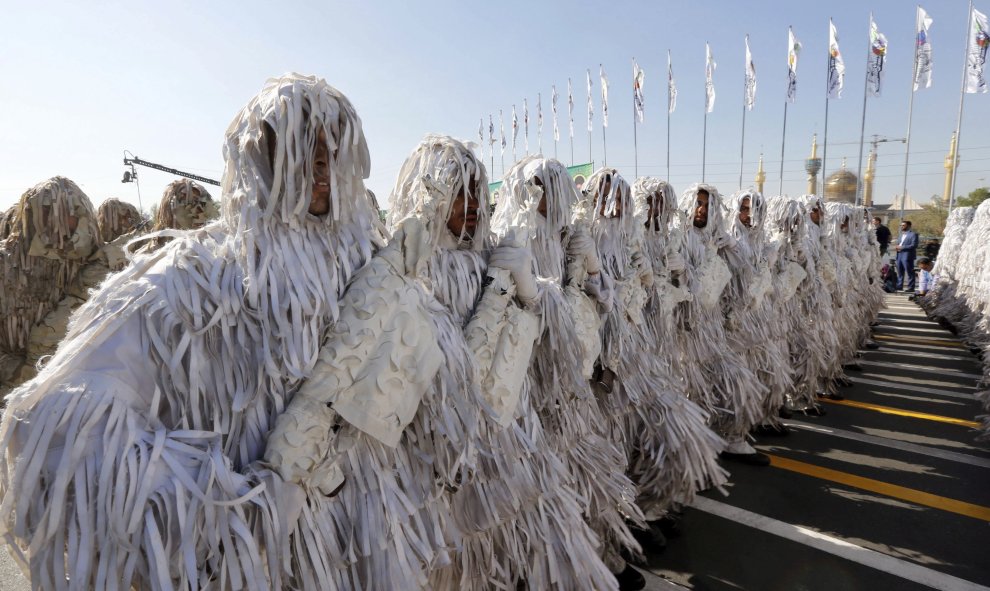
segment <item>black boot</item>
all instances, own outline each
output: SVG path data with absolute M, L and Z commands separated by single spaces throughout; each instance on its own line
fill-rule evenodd
M 644 552 L 657 553 L 665 550 L 667 543 L 666 537 L 660 526 L 658 521 L 646 522 L 647 527 L 644 529 L 633 527 L 631 531 L 634 537 L 643 549 Z
M 645 577 L 641 573 L 628 564 L 621 573 L 615 574 L 615 577 L 618 583 L 620 591 L 638 591 L 643 589 L 646 585 Z

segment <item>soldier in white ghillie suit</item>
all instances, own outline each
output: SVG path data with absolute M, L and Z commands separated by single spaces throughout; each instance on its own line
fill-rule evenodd
M 762 405 L 766 389 L 738 349 L 730 344 L 727 337 L 725 313 L 722 308 L 723 293 L 733 277 L 725 259 L 726 251 L 734 242 L 724 231 L 721 198 L 716 188 L 706 184 L 695 184 L 682 194 L 678 205 L 684 216 L 686 279 L 693 298 L 678 305 L 677 312 L 679 344 L 684 361 L 685 377 L 690 398 L 713 413 L 712 427 L 727 440 L 727 448 L 722 454 L 724 458 L 761 466 L 769 465 L 769 458 L 751 447 L 745 438 L 762 417 Z M 730 321 L 737 322 L 746 312 L 732 309 Z
M 686 286 L 683 228 L 674 222 L 679 216 L 676 193 L 670 183 L 654 177 L 640 177 L 632 187 L 637 224 L 643 227 L 642 249 L 649 259 L 656 278 L 651 286 L 646 288 L 648 298 L 643 312 L 646 350 L 657 365 L 654 377 L 658 386 L 651 392 L 665 409 L 664 422 L 656 427 L 664 432 L 661 455 L 663 464 L 655 469 L 644 461 L 646 454 L 639 454 L 631 472 L 640 489 L 638 503 L 646 513 L 652 545 L 661 543 L 664 536 L 679 533 L 671 510 L 691 503 L 698 491 L 720 486 L 726 482 L 727 474 L 717 461 L 719 453 L 724 447 L 724 441 L 708 427 L 709 412 L 688 398 L 673 312 L 678 304 L 693 298 Z
M 586 183 L 587 198 L 594 203 L 591 230 L 600 254 L 603 274 L 615 285 L 615 295 L 602 327 L 602 348 L 596 380 L 596 389 L 611 438 L 628 459 L 630 476 L 637 487 L 637 502 L 652 522 L 662 518 L 667 507 L 670 479 L 684 477 L 667 473 L 674 468 L 668 462 L 667 445 L 681 426 L 670 414 L 679 411 L 676 389 L 670 384 L 677 377 L 657 359 L 656 342 L 648 324 L 648 301 L 656 281 L 650 251 L 644 248 L 643 237 L 647 216 L 644 208 L 636 209 L 630 186 L 615 169 L 605 168 L 597 171 Z M 657 526 L 639 526 L 635 532 L 643 544 L 655 549 L 664 543 L 664 537 Z M 620 577 L 625 589 L 645 583 L 635 570 L 627 568 Z
M 726 335 L 730 346 L 743 358 L 765 388 L 765 394 L 762 399 L 761 426 L 756 430 L 757 434 L 778 435 L 787 432 L 777 421 L 776 415 L 793 383 L 793 377 L 787 363 L 789 337 L 779 311 L 783 304 L 775 287 L 778 251 L 775 245 L 768 244 L 764 228 L 767 224 L 768 204 L 763 195 L 751 189 L 735 193 L 727 201 L 727 207 L 722 210 L 725 226 L 732 240 L 725 251 L 733 277 L 723 295 L 722 305 L 726 316 Z
M 86 261 L 100 246 L 96 217 L 90 200 L 73 181 L 62 177 L 53 177 L 28 190 L 21 198 L 10 233 L 0 245 L 0 279 L 3 287 L 0 296 L 0 396 L 31 375 L 33 370 L 26 361 L 31 330 L 58 306 L 67 291 L 73 288 Z
M 111 277 L 78 311 L 70 334 L 41 373 L 11 394 L 0 428 L 0 533 L 35 587 L 47 589 L 321 589 L 350 588 L 333 564 L 341 555 L 326 494 L 334 492 L 322 457 L 312 457 L 313 475 L 300 483 L 285 481 L 263 458 L 271 428 L 317 362 L 320 342 L 338 315 L 338 300 L 353 273 L 369 260 L 376 246 L 377 212 L 370 207 L 363 181 L 371 167 L 360 121 L 348 99 L 320 79 L 291 74 L 270 81 L 233 121 L 226 134 L 222 216 L 218 222 L 177 239 Z
M 582 502 L 568 482 L 568 470 L 551 447 L 534 406 L 532 386 L 527 377 L 533 345 L 539 333 L 540 296 L 529 246 L 538 204 L 526 208 L 497 242 L 489 229 L 487 178 L 482 164 L 467 145 L 446 136 L 427 136 L 404 164 L 392 194 L 389 218 L 392 225 L 416 212 L 431 213 L 426 203 L 438 193 L 444 196 L 433 215 L 430 236 L 434 251 L 426 267 L 429 285 L 451 322 L 464 330 L 442 345 L 471 354 L 464 362 L 486 402 L 479 429 L 477 466 L 451 494 L 451 528 L 460 537 L 454 565 L 433 572 L 432 587 L 471 589 L 508 588 L 521 584 L 533 589 L 615 589 L 616 581 L 598 556 L 599 541 L 582 516 Z
M 512 231 L 513 221 L 534 201 L 538 202 L 535 234 L 531 241 L 540 295 L 537 311 L 541 328 L 529 373 L 531 388 L 530 400 L 538 414 L 549 444 L 566 466 L 570 476 L 568 482 L 585 502 L 582 512 L 608 549 L 625 548 L 636 554 L 641 550 L 625 522 L 643 523 L 634 501 L 637 491 L 626 475 L 627 454 L 612 441 L 589 379 L 601 349 L 599 306 L 607 305 L 612 297 L 607 278 L 603 276 L 595 243 L 588 229 L 591 205 L 583 202 L 565 166 L 556 160 L 533 156 L 514 164 L 504 178 L 492 225 L 497 235 L 503 236 Z M 603 557 L 617 575 L 627 568 L 614 550 Z

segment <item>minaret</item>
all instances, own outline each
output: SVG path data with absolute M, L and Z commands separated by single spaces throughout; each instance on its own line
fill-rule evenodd
M 863 203 L 865 207 L 872 207 L 873 203 L 873 199 L 872 195 L 873 191 L 873 182 L 875 175 L 876 151 L 872 149 L 868 157 L 867 168 L 864 174 L 863 183 L 864 181 L 864 201 Z
M 945 157 L 944 166 L 946 170 L 945 181 L 943 196 L 943 205 L 947 207 L 951 200 L 952 180 L 953 172 L 959 161 L 956 151 L 957 142 L 955 133 L 954 131 L 951 138 L 949 154 Z
M 766 174 L 763 167 L 763 156 L 761 152 L 759 161 L 759 165 L 758 170 L 755 177 L 755 181 L 757 189 L 760 194 L 763 194 L 764 189 L 764 185 L 766 178 Z
M 821 170 L 822 160 L 817 157 L 817 134 L 813 134 L 813 139 L 811 155 L 805 162 L 805 169 L 808 174 L 808 194 L 817 194 L 817 173 Z

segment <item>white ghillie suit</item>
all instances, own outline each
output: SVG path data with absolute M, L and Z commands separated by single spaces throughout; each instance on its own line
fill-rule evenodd
M 345 484 L 329 507 L 342 553 L 332 558 L 345 589 L 428 589 L 430 572 L 450 564 L 450 553 L 459 539 L 450 522 L 450 497 L 444 491 L 455 489 L 474 469 L 474 449 L 482 401 L 462 328 L 431 295 L 424 272 L 445 222 L 452 196 L 424 183 L 425 199 L 411 216 L 398 221 L 393 238 L 351 282 L 341 303 L 340 317 L 330 333 L 312 375 L 277 422 L 266 457 L 285 467 L 280 470 L 285 479 L 300 481 L 319 465 L 310 463 L 313 457 L 328 457 Z M 439 588 L 456 588 L 455 581 L 445 581 Z
M 801 260 L 801 243 L 804 225 L 807 221 L 802 203 L 797 199 L 784 196 L 776 196 L 767 200 L 768 207 L 765 227 L 768 263 L 772 271 L 774 288 L 771 304 L 779 326 L 778 338 L 782 340 L 785 356 L 781 365 L 787 365 L 786 372 L 790 382 L 785 390 L 785 402 L 793 401 L 804 381 L 796 362 L 801 358 L 797 357 L 804 348 L 808 334 L 803 330 L 805 319 L 801 299 L 797 294 L 799 287 L 809 277 Z M 779 408 L 765 408 L 767 413 L 763 422 L 773 425 L 778 424 L 777 416 Z
M 552 451 L 531 400 L 527 374 L 533 345 L 539 333 L 539 321 L 533 313 L 517 305 L 512 296 L 518 291 L 517 274 L 525 263 L 532 282 L 532 263 L 528 262 L 529 220 L 517 220 L 512 233 L 491 254 L 493 261 L 510 251 L 522 255 L 520 268 L 513 271 L 487 264 L 494 244 L 489 230 L 487 178 L 482 164 L 467 145 L 446 136 L 428 136 L 404 164 L 392 194 L 389 220 L 393 224 L 424 208 L 426 202 L 438 194 L 445 196 L 430 230 L 435 251 L 426 268 L 433 293 L 454 327 L 462 330 L 441 335 L 445 348 L 455 348 L 470 357 L 463 360 L 484 400 L 483 416 L 479 426 L 477 467 L 456 492 L 450 493 L 451 528 L 460 537 L 454 564 L 433 572 L 431 587 L 469 589 L 512 588 L 522 579 L 532 589 L 606 589 L 616 587 L 615 579 L 598 557 L 598 540 L 581 515 L 583 503 L 569 485 L 567 469 Z M 477 215 L 477 227 L 473 236 L 453 234 L 446 225 L 454 208 L 460 206 L 466 215 Z M 469 211 L 468 194 L 478 199 L 479 210 Z
M 652 286 L 646 287 L 647 301 L 643 312 L 646 354 L 652 356 L 656 365 L 651 374 L 660 387 L 650 392 L 665 409 L 664 421 L 655 427 L 663 431 L 660 466 L 644 461 L 651 454 L 640 454 L 630 471 L 640 488 L 638 503 L 650 521 L 656 520 L 675 504 L 690 504 L 698 491 L 720 486 L 727 481 L 727 473 L 718 463 L 718 455 L 724 446 L 724 441 L 708 427 L 709 412 L 688 398 L 679 354 L 673 310 L 678 304 L 692 298 L 684 280 L 683 231 L 673 220 L 678 216 L 676 193 L 670 184 L 656 177 L 640 177 L 632 187 L 637 224 L 643 227 L 642 247 L 656 276 Z
M 822 200 L 815 195 L 807 195 L 799 199 L 803 208 L 799 239 L 796 253 L 797 261 L 803 266 L 807 276 L 799 285 L 795 296 L 800 306 L 797 312 L 791 344 L 791 360 L 798 380 L 791 405 L 798 410 L 804 410 L 814 406 L 819 392 L 834 389 L 831 379 L 835 370 L 833 359 L 838 353 L 838 328 L 835 323 L 832 295 L 832 287 L 836 280 L 836 268 L 834 256 L 823 248 L 821 227 L 811 220 L 812 208 L 819 208 L 822 224 L 826 223 L 826 213 Z
M 87 258 L 79 272 L 75 281 L 66 288 L 64 296 L 54 309 L 32 327 L 26 349 L 26 364 L 22 367 L 13 383 L 14 387 L 35 376 L 40 363 L 53 353 L 66 334 L 71 316 L 90 296 L 91 292 L 103 282 L 111 271 L 118 271 L 128 263 L 123 248 L 134 236 L 133 232 L 141 221 L 140 215 L 133 205 L 114 199 L 107 199 L 97 211 L 97 223 L 99 234 L 99 248 Z
M 972 222 L 967 228 L 965 240 L 956 267 L 955 275 L 958 279 L 958 296 L 962 303 L 963 313 L 957 326 L 959 333 L 970 346 L 982 352 L 984 367 L 983 386 L 990 386 L 990 245 L 990 200 L 985 200 L 976 209 Z M 990 411 L 990 388 L 976 394 L 983 402 L 986 410 Z M 981 416 L 983 423 L 983 438 L 990 438 L 990 415 Z
M 785 404 L 785 397 L 794 382 L 788 361 L 789 354 L 787 325 L 782 319 L 780 312 L 784 304 L 775 288 L 778 247 L 767 239 L 768 201 L 760 192 L 750 189 L 737 192 L 727 200 L 728 206 L 722 210 L 724 224 L 733 242 L 725 249 L 732 279 L 723 294 L 722 306 L 726 317 L 726 334 L 729 344 L 755 374 L 765 390 L 761 400 L 761 423 L 776 424 L 778 410 Z M 750 216 L 749 226 L 740 220 L 740 208 L 748 201 Z
M 762 417 L 762 405 L 766 390 L 754 372 L 746 364 L 746 360 L 727 341 L 724 314 L 721 305 L 723 294 L 733 277 L 721 251 L 733 243 L 723 227 L 722 201 L 716 187 L 705 184 L 694 184 L 682 194 L 678 206 L 684 217 L 679 218 L 685 237 L 684 255 L 686 267 L 685 276 L 692 299 L 679 304 L 676 310 L 677 326 L 688 396 L 713 414 L 715 429 L 731 443 L 742 440 Z M 706 191 L 709 196 L 707 224 L 702 228 L 695 227 L 693 221 L 700 191 Z
M 547 441 L 569 472 L 568 485 L 575 489 L 583 501 L 582 512 L 598 536 L 608 545 L 621 545 L 639 553 L 639 547 L 626 524 L 626 518 L 641 522 L 640 512 L 634 503 L 636 489 L 625 474 L 627 456 L 611 440 L 599 405 L 584 370 L 589 353 L 582 335 L 593 337 L 591 366 L 600 351 L 600 320 L 596 306 L 609 300 L 610 294 L 599 272 L 589 275 L 589 268 L 600 271 L 600 262 L 582 210 L 574 213 L 579 201 L 579 193 L 565 166 L 556 160 L 532 155 L 515 164 L 504 177 L 493 219 L 493 231 L 502 237 L 513 231 L 513 221 L 526 212 L 531 203 L 545 200 L 546 216 L 536 215 L 536 230 L 531 242 L 540 296 L 536 310 L 540 321 L 540 333 L 528 374 L 529 399 L 539 418 Z
M 923 303 L 932 317 L 948 323 L 952 327 L 961 321 L 965 313 L 965 305 L 958 292 L 960 279 L 959 266 L 968 230 L 975 217 L 976 207 L 958 207 L 949 214 L 942 243 L 932 272 L 935 277 L 935 284 Z
M 218 222 L 174 241 L 107 280 L 75 316 L 67 337 L 43 372 L 12 394 L 0 430 L 3 459 L 0 475 L 0 531 L 35 587 L 46 589 L 332 589 L 343 584 L 333 578 L 340 555 L 326 498 L 317 481 L 298 485 L 285 482 L 261 459 L 274 421 L 315 366 L 323 335 L 336 317 L 338 299 L 351 275 L 371 257 L 377 213 L 369 206 L 363 182 L 371 165 L 360 121 L 348 100 L 322 80 L 291 74 L 270 81 L 234 120 L 226 132 L 223 213 Z M 322 129 L 329 144 L 329 213 L 318 217 L 308 213 L 314 188 L 314 152 Z
M 73 287 L 85 262 L 100 245 L 95 213 L 90 200 L 73 181 L 62 177 L 53 177 L 28 190 L 21 198 L 10 235 L 0 245 L 0 277 L 2 284 L 0 295 L 0 395 L 20 382 L 20 369 L 24 361 L 32 328 L 57 306 L 67 290 Z
M 827 251 L 833 254 L 836 262 L 836 280 L 832 288 L 835 325 L 837 330 L 838 348 L 832 356 L 832 374 L 842 375 L 842 365 L 853 361 L 855 353 L 869 338 L 871 324 L 879 310 L 876 294 L 879 287 L 877 276 L 873 276 L 872 251 L 879 248 L 868 242 L 861 209 L 847 203 L 829 202 L 826 206 L 827 217 L 823 224 L 825 228 L 825 244 Z

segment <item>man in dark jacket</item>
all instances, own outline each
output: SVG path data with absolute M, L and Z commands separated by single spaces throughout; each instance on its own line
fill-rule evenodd
M 891 232 L 887 226 L 883 225 L 880 217 L 873 217 L 873 225 L 875 229 L 877 241 L 879 245 L 881 256 L 885 255 L 888 249 L 891 238 Z

